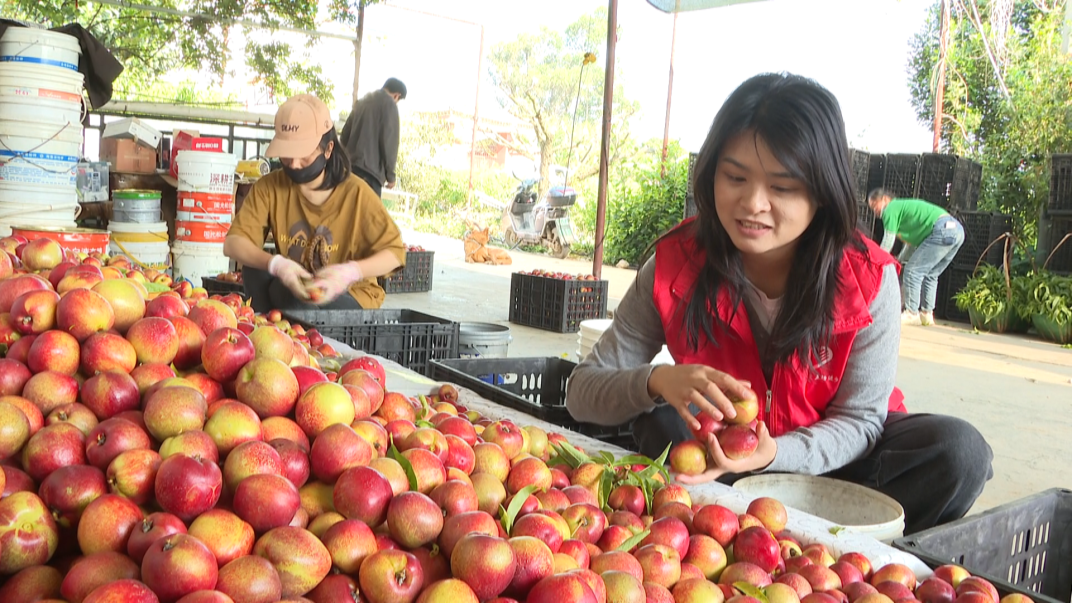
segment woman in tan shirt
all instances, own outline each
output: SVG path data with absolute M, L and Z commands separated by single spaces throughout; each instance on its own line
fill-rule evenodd
M 398 228 L 375 193 L 360 179 L 353 175 L 326 105 L 313 95 L 299 95 L 286 100 L 276 115 L 274 137 L 265 154 L 280 158 L 284 168 L 260 179 L 251 189 L 231 226 L 224 244 L 224 253 L 243 266 L 243 281 L 255 311 L 263 313 L 273 309 L 296 309 L 316 307 L 331 309 L 379 308 L 386 296 L 376 279 L 403 267 L 406 253 Z M 268 230 L 273 234 L 279 255 L 271 255 L 262 250 Z

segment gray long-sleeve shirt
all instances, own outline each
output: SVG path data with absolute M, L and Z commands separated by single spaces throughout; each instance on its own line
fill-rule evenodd
M 396 181 L 395 171 L 400 137 L 399 114 L 397 104 L 384 88 L 367 94 L 355 103 L 340 135 L 340 141 L 348 153 L 352 168 L 357 168 L 379 179 L 381 185 Z
M 836 395 L 825 410 L 823 419 L 808 427 L 799 428 L 776 438 L 778 449 L 776 459 L 765 471 L 820 475 L 840 468 L 870 452 L 881 436 L 896 373 L 900 333 L 900 294 L 896 268 L 891 265 L 884 270 L 879 292 L 869 307 L 873 322 L 858 332 Z M 667 341 L 653 298 L 655 261 L 653 257 L 639 271 L 635 285 L 629 288 L 617 309 L 611 327 L 605 332 L 587 357 L 574 371 L 567 385 L 567 408 L 576 420 L 606 425 L 621 424 L 656 408 L 656 403 L 647 392 L 647 384 L 652 368 L 649 363 Z

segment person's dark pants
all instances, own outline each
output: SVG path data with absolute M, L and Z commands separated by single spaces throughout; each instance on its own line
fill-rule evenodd
M 346 309 L 362 309 L 359 303 L 348 293 L 344 293 L 330 303 L 322 305 L 315 305 L 299 299 L 278 279 L 272 276 L 266 271 L 248 267 L 244 267 L 242 273 L 244 287 L 246 294 L 250 297 L 252 306 L 255 312 L 262 314 L 266 313 L 273 309 L 284 310 L 304 310 L 327 309 L 335 310 Z
M 925 414 L 889 413 L 879 444 L 866 456 L 826 476 L 859 484 L 886 494 L 901 504 L 906 514 L 906 535 L 964 517 L 981 493 L 986 482 L 993 477 L 991 449 L 977 429 L 967 422 L 951 416 Z M 656 459 L 669 441 L 675 443 L 691 439 L 692 435 L 676 411 L 668 405 L 658 408 L 635 423 L 634 436 L 640 453 Z M 719 480 L 731 484 L 744 475 L 728 475 Z
M 372 189 L 378 197 L 382 197 L 382 182 L 380 182 L 378 178 L 368 172 L 357 167 L 351 166 L 352 173 L 358 177 L 364 180 Z

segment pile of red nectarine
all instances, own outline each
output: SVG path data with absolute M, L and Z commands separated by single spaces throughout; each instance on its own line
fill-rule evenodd
M 720 505 L 694 504 L 688 489 L 672 482 L 661 459 L 585 453 L 560 434 L 485 416 L 460 404 L 458 389 L 445 383 L 434 396 L 410 397 L 386 390 L 384 367 L 367 355 L 339 366 L 317 333 L 286 322 L 277 312 L 257 316 L 235 296 L 196 299 L 172 291 L 151 296 L 127 267 L 78 263 L 62 268 L 63 255 L 13 256 L 0 254 L 0 602 L 61 601 L 72 603 L 230 603 L 288 601 L 390 603 L 669 603 L 1000 603 L 994 586 L 955 567 L 940 568 L 920 585 L 906 566 L 872 567 L 864 556 L 850 553 L 836 559 L 821 545 L 802 543 L 785 532 L 787 512 L 775 499 L 758 499 L 741 516 Z M 755 414 L 745 402 L 734 424 L 719 431 L 746 430 Z M 726 439 L 727 454 L 746 449 Z

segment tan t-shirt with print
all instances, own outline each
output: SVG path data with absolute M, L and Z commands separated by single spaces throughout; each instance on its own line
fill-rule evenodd
M 364 181 L 351 174 L 333 191 L 326 202 L 318 207 L 311 204 L 301 195 L 299 187 L 289 179 L 281 169 L 263 177 L 251 188 L 231 226 L 227 236 L 240 235 L 250 240 L 259 247 L 263 246 L 268 230 L 272 232 L 279 253 L 301 264 L 313 274 L 323 266 L 368 258 L 381 250 L 390 249 L 403 265 L 407 254 L 399 229 L 380 200 Z M 350 286 L 350 293 L 364 309 L 380 308 L 386 295 L 374 278 L 367 278 Z

